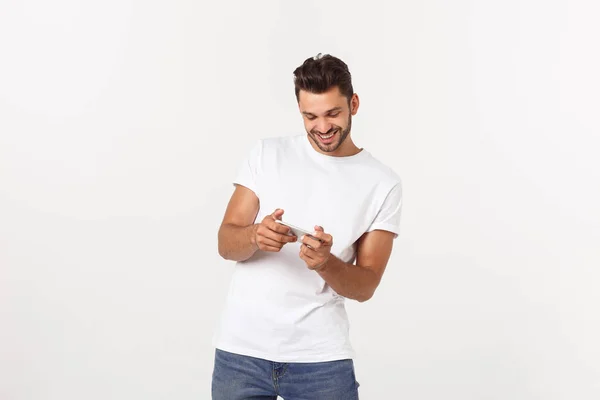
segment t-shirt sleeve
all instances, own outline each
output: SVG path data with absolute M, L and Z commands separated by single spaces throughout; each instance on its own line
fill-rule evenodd
M 241 185 L 246 187 L 254 192 L 258 197 L 258 177 L 260 169 L 260 161 L 262 153 L 262 141 L 258 140 L 253 146 L 239 165 L 233 182 L 234 185 Z
M 383 203 L 374 220 L 366 231 L 370 232 L 374 230 L 382 230 L 389 231 L 395 234 L 393 238 L 397 238 L 400 231 L 400 222 L 402 203 L 402 187 L 401 182 L 397 182 L 388 193 Z

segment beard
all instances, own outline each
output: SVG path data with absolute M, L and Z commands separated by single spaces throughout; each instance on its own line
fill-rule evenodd
M 337 140 L 329 144 L 323 144 L 316 136 L 318 135 L 318 131 L 314 129 L 308 132 L 311 139 L 317 146 L 321 151 L 326 152 L 334 152 L 341 146 L 348 136 L 351 130 L 352 120 L 351 114 L 348 119 L 347 125 L 345 129 L 339 126 L 335 125 L 327 132 L 323 134 L 337 134 Z

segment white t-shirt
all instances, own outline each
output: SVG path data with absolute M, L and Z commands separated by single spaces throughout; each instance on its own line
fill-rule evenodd
M 306 134 L 296 136 L 265 139 L 258 141 L 242 164 L 233 183 L 242 185 L 254 191 L 261 203 L 256 223 L 279 208 L 284 210 L 283 220 L 311 232 L 319 225 L 334 238 L 331 253 L 347 263 L 354 263 L 356 256 L 356 241 L 367 231 L 384 230 L 399 234 L 402 188 L 399 176 L 364 150 L 353 156 L 335 157 L 322 154 L 313 149 Z M 315 271 L 309 270 L 299 255 L 300 242 L 286 244 L 278 253 L 258 251 L 248 260 L 236 263 L 223 315 L 213 341 L 215 347 L 225 351 L 280 362 L 318 362 L 354 358 L 354 352 L 349 339 L 349 325 L 344 303 L 345 298 L 337 294 Z

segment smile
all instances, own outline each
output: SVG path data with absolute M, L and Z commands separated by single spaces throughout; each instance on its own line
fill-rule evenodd
M 326 135 L 318 133 L 316 135 L 323 144 L 329 144 L 334 141 L 333 140 L 338 131 L 337 130 L 334 132 Z

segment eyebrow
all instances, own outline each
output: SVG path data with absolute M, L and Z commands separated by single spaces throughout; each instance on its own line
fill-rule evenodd
M 341 111 L 342 109 L 342 107 L 335 107 L 331 109 L 326 111 L 325 114 L 329 114 L 336 111 Z M 308 116 L 315 116 L 315 114 L 309 112 L 305 112 L 305 111 L 301 113 Z

